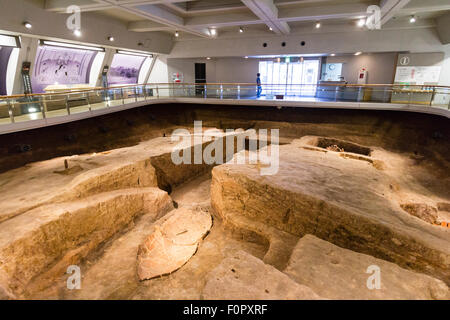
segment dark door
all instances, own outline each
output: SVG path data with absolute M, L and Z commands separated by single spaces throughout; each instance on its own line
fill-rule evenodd
M 204 95 L 204 88 L 203 84 L 205 84 L 206 82 L 206 64 L 204 63 L 195 63 L 195 83 L 197 84 L 201 84 L 203 85 L 196 85 L 196 95 Z

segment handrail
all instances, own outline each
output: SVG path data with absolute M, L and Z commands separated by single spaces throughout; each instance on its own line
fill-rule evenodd
M 71 91 L 62 89 L 60 92 L 44 93 L 20 94 L 21 95 L 0 96 L 0 99 L 13 99 L 37 96 L 50 96 L 68 94 L 83 93 L 102 90 L 110 90 L 128 88 L 133 88 L 147 86 L 161 86 L 165 85 L 172 86 L 187 86 L 191 85 L 202 86 L 220 86 L 218 85 L 227 86 L 231 85 L 240 86 L 256 86 L 256 83 L 148 83 L 144 84 L 125 85 L 108 87 L 93 87 Z M 310 84 L 264 84 L 263 82 L 262 86 L 270 87 L 271 86 L 302 86 L 341 87 L 363 87 L 361 88 L 370 87 L 409 87 L 444 88 L 450 90 L 450 86 L 436 85 L 421 85 L 387 84 L 334 84 L 330 83 Z M 53 91 L 59 91 L 57 89 Z

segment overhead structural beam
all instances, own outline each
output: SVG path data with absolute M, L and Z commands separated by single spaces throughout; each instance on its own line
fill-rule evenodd
M 177 30 L 186 32 L 202 37 L 211 38 L 210 32 L 206 29 L 196 28 L 186 26 L 183 18 L 175 14 L 155 5 L 141 5 L 143 6 L 131 7 L 127 7 L 127 10 L 134 13 L 144 17 L 150 20 L 173 28 Z
M 412 2 L 399 10 L 399 13 L 403 15 L 432 12 L 442 11 L 446 11 L 450 10 L 450 1 L 446 0 L 425 0 L 427 1 L 413 2 Z
M 240 0 L 257 16 L 270 28 L 275 32 L 279 34 L 290 34 L 290 28 L 287 22 L 282 21 L 278 20 L 278 10 L 272 0 Z
M 145 20 L 141 21 L 137 21 L 129 22 L 128 24 L 128 28 L 126 28 L 130 31 L 137 32 L 146 32 L 165 31 L 169 31 L 173 30 L 173 27 L 171 27 L 158 23 L 148 20 Z
M 380 4 L 381 4 L 381 25 L 383 25 L 389 21 L 394 15 L 398 13 L 398 11 L 408 4 L 411 0 L 382 0 Z
M 71 5 L 75 5 L 79 6 L 82 11 L 94 11 L 110 9 L 119 7 L 129 7 L 150 4 L 159 4 L 172 5 L 176 3 L 183 3 L 189 1 L 195 1 L 193 0 L 125 0 L 118 2 L 98 0 L 45 0 L 44 8 L 49 11 L 65 12 L 66 8 Z
M 283 8 L 279 10 L 279 20 L 288 22 L 293 21 L 309 21 L 333 19 L 352 19 L 363 18 L 367 16 L 367 4 L 343 4 L 341 5 L 332 5 L 312 7 L 298 8 Z
M 62 12 L 60 13 L 66 12 L 67 7 L 74 5 L 80 7 L 81 11 L 94 11 L 108 9 L 114 7 L 114 5 L 99 2 L 95 2 L 88 0 L 45 0 L 44 7 L 47 11 Z

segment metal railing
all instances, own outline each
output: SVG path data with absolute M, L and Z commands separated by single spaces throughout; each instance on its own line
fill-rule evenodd
M 205 84 L 183 83 L 159 83 L 139 85 L 57 91 L 41 94 L 35 94 L 8 96 L 0 96 L 0 125 L 65 116 L 134 103 L 166 98 L 236 99 L 241 100 L 264 100 L 344 102 L 364 102 L 415 105 L 425 106 L 449 110 L 450 92 L 450 86 L 386 85 L 316 84 L 318 85 L 304 84 L 278 85 L 272 84 L 262 84 L 261 93 L 259 97 L 257 85 L 249 83 L 211 83 Z

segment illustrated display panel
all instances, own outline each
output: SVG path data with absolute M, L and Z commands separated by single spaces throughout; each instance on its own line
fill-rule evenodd
M 138 81 L 140 71 L 143 63 L 146 57 L 125 54 L 121 54 L 117 53 L 114 56 L 108 75 L 108 82 L 110 85 L 121 84 L 136 84 Z
M 89 84 L 89 79 L 91 67 L 97 52 L 88 50 L 48 46 L 39 46 L 32 78 L 32 84 L 34 93 L 42 93 L 46 87 L 50 85 L 64 85 L 85 84 Z

